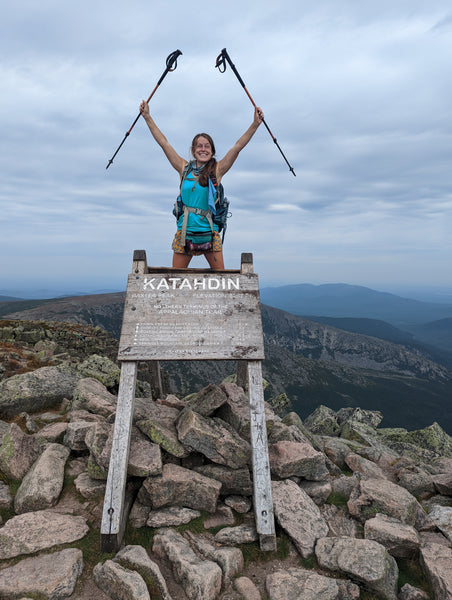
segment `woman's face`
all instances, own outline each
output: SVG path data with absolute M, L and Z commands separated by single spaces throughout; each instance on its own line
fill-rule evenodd
M 210 142 L 205 137 L 201 136 L 196 140 L 193 150 L 194 157 L 198 164 L 201 163 L 205 163 L 209 161 L 213 156 L 212 149 Z

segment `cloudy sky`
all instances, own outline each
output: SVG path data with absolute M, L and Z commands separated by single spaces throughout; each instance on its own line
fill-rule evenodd
M 241 252 L 252 252 L 262 285 L 345 282 L 387 291 L 399 286 L 452 287 L 452 6 L 448 0 L 297 0 L 203 3 L 132 0 L 80 0 L 76 3 L 57 0 L 5 0 L 0 23 L 1 118 L 0 191 L 0 294 L 14 290 L 91 291 L 125 289 L 134 249 L 145 249 L 151 266 L 170 266 L 175 222 L 171 212 L 178 189 L 178 177 L 140 119 L 108 171 L 106 165 L 138 113 L 140 99 L 148 97 L 164 70 L 167 56 L 176 49 L 183 51 L 176 70 L 168 74 L 150 102 L 151 113 L 178 153 L 188 158 L 191 139 L 199 130 L 211 133 L 220 159 L 252 122 L 253 106 L 230 68 L 223 75 L 214 66 L 217 55 L 225 47 L 257 104 L 263 108 L 268 125 L 297 174 L 294 178 L 265 128 L 261 127 L 223 181 L 232 209 L 224 248 L 226 267 L 239 268 Z M 204 259 L 199 257 L 191 266 L 204 267 Z

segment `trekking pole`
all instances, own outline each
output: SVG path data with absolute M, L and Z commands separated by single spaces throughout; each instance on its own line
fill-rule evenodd
M 254 101 L 246 87 L 235 66 L 232 62 L 225 47 L 221 52 L 216 61 L 215 67 L 218 68 L 221 73 L 225 72 L 227 64 L 228 63 L 245 91 L 254 107 L 256 108 L 256 105 Z M 289 163 L 286 157 L 280 147 L 274 135 L 273 135 L 266 122 L 264 118 L 262 121 L 267 129 L 275 144 L 279 150 L 293 175 L 296 176 L 293 167 Z
M 166 68 L 146 102 L 148 103 L 167 74 L 169 72 L 174 71 L 177 67 L 177 58 L 183 53 L 179 50 L 176 50 L 169 55 L 166 60 Z M 140 112 L 129 129 L 126 133 L 121 143 L 108 163 L 106 169 L 112 164 L 114 159 L 137 122 L 141 115 Z

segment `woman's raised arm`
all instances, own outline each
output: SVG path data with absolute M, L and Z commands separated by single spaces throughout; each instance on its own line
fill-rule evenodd
M 149 107 L 146 101 L 144 99 L 140 105 L 140 112 L 144 119 L 149 129 L 155 140 L 162 149 L 173 168 L 182 174 L 184 168 L 187 161 L 178 154 L 170 144 L 167 139 L 157 126 L 149 113 Z
M 264 118 L 261 108 L 255 107 L 253 122 L 247 130 L 234 145 L 218 163 L 217 166 L 217 177 L 220 181 L 223 175 L 231 168 L 238 156 L 241 150 L 247 145 L 262 122 Z

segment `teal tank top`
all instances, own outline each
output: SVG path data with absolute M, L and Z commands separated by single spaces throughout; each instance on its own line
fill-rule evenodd
M 189 173 L 182 184 L 181 193 L 183 203 L 187 206 L 208 210 L 208 196 L 209 190 L 208 186 L 204 187 L 195 179 L 192 173 Z M 202 232 L 211 232 L 211 228 L 207 219 L 200 215 L 189 213 L 187 224 L 187 233 Z M 181 215 L 177 222 L 177 229 L 182 230 L 183 215 Z M 218 231 L 218 226 L 214 223 L 214 230 Z

